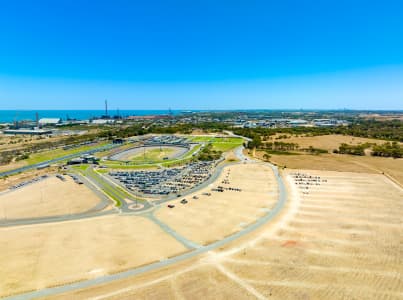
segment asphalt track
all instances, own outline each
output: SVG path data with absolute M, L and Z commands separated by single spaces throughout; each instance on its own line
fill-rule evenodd
M 92 279 L 64 285 L 56 287 L 53 287 L 4 298 L 8 300 L 15 300 L 30 299 L 47 296 L 50 296 L 103 284 L 137 275 L 171 265 L 184 260 L 192 258 L 200 254 L 213 250 L 233 241 L 255 230 L 268 222 L 278 215 L 285 205 L 287 198 L 287 194 L 285 186 L 276 166 L 266 163 L 271 167 L 275 175 L 278 185 L 279 193 L 279 197 L 277 202 L 273 209 L 254 223 L 235 233 L 221 240 L 205 246 L 200 246 L 190 241 L 186 240 L 164 224 L 158 220 L 157 225 L 170 235 L 174 237 L 188 248 L 189 252 L 164 260 L 141 267 L 136 268 L 116 274 L 107 275 Z M 242 152 L 242 146 L 235 151 L 242 162 L 247 163 L 256 163 L 256 161 L 246 158 Z M 147 217 L 153 219 L 153 215 L 149 214 Z
M 143 153 L 143 151 L 163 148 L 167 148 L 174 149 L 175 153 L 168 155 L 168 159 L 170 160 L 179 158 L 183 156 L 191 150 L 191 148 L 183 146 L 171 145 L 162 145 L 158 146 L 148 145 L 144 145 L 142 146 L 138 146 L 131 148 L 127 149 L 112 155 L 107 159 L 114 161 L 130 161 L 129 156 L 135 156 Z M 154 163 L 156 161 L 150 160 L 151 163 Z M 159 161 L 163 162 L 163 160 L 161 159 L 157 161 Z

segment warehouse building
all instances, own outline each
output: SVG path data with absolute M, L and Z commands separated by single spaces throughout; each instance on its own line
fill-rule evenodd
M 61 118 L 41 118 L 38 122 L 40 126 L 56 126 L 56 125 L 61 123 L 62 122 Z

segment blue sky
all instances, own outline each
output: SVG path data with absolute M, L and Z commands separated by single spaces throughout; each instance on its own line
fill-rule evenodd
M 226 109 L 264 108 L 268 109 L 299 108 L 403 109 L 403 1 L 308 1 L 135 1 L 62 1 L 16 1 L 1 1 L 0 8 L 0 109 L 93 109 L 102 108 L 103 99 L 107 98 L 113 107 L 124 109 Z

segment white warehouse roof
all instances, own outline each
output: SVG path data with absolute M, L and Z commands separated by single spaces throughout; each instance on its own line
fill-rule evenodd
M 46 125 L 57 124 L 61 122 L 61 119 L 59 118 L 42 118 L 39 120 L 39 124 L 44 125 Z

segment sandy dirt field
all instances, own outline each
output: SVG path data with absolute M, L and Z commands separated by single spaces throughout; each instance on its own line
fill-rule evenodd
M 182 245 L 165 233 L 156 225 L 144 218 L 138 217 L 110 216 L 106 217 L 69 222 L 22 227 L 0 228 L 0 248 L 2 252 L 0 259 L 0 297 L 9 294 L 48 287 L 95 277 L 120 271 L 157 261 L 187 251 Z
M 365 156 L 341 155 L 333 154 L 324 154 L 320 155 L 271 155 L 270 161 L 280 166 L 287 166 L 287 168 L 300 169 L 311 169 L 337 171 L 372 173 L 381 174 L 382 172 L 391 177 L 403 187 L 403 159 L 399 159 Z M 257 153 L 257 157 L 261 157 L 263 153 Z
M 273 172 L 270 167 L 259 164 L 242 165 L 226 166 L 216 183 L 196 193 L 185 197 L 190 202 L 184 205 L 180 203 L 183 197 L 169 203 L 176 205 L 174 209 L 164 206 L 155 213 L 155 216 L 179 233 L 188 239 L 203 245 L 213 242 L 238 231 L 258 218 L 263 215 L 274 206 L 277 200 L 277 184 Z M 218 186 L 240 188 L 242 192 L 234 191 L 215 192 L 210 190 Z M 201 195 L 205 192 L 211 192 L 211 196 Z M 193 195 L 197 195 L 200 198 L 196 200 L 192 199 Z M 223 180 L 229 180 L 229 184 L 222 183 Z
M 39 176 L 47 174 L 48 175 L 54 174 L 58 171 L 57 167 L 50 167 L 48 168 L 39 170 L 35 169 L 33 170 L 29 170 L 25 172 L 17 174 L 7 177 L 3 177 L 0 181 L 0 192 L 7 190 L 10 186 L 15 185 L 21 182 L 26 181 Z
M 320 171 L 303 171 L 287 170 L 285 174 L 289 198 L 284 211 L 280 216 L 256 232 L 226 247 L 215 250 L 183 263 L 135 277 L 55 297 L 62 299 L 156 299 L 162 295 L 167 299 L 384 299 L 403 299 L 403 255 L 401 246 L 403 242 L 403 230 L 401 217 L 403 212 L 403 190 L 382 175 L 373 174 Z M 309 176 L 320 176 L 320 185 L 314 185 L 307 189 L 305 184 L 297 184 L 297 179 L 290 175 L 294 172 L 304 173 Z
M 322 136 L 314 136 L 310 137 L 302 136 L 291 136 L 291 138 L 275 140 L 277 139 L 267 141 L 269 142 L 273 142 L 275 141 L 289 143 L 297 143 L 300 148 L 307 148 L 312 145 L 313 147 L 327 150 L 331 152 L 336 149 L 343 143 L 355 145 L 367 143 L 383 144 L 388 141 L 383 140 L 366 138 L 357 137 L 341 135 L 324 135 Z
M 24 161 L 20 161 L 16 162 L 13 162 L 9 164 L 5 165 L 0 165 L 0 172 L 3 172 L 11 170 L 22 167 L 26 166 L 28 164 Z
M 78 213 L 86 211 L 94 207 L 100 200 L 98 196 L 86 186 L 77 184 L 69 176 L 64 176 L 67 181 L 63 181 L 53 176 L 38 182 L 30 184 L 26 186 L 0 194 L 0 213 L 1 219 L 12 219 L 31 218 L 62 215 Z

